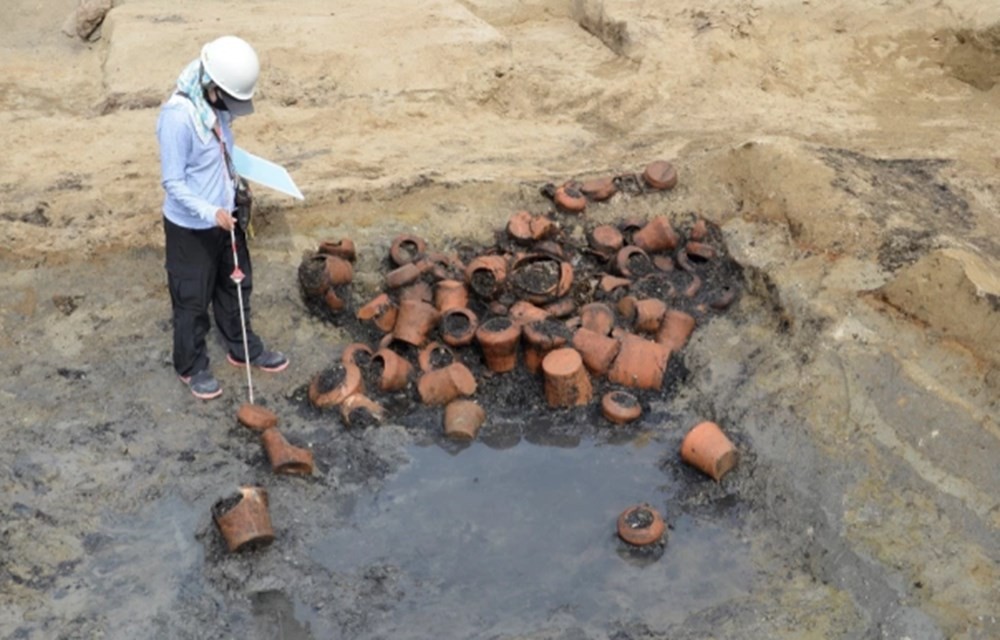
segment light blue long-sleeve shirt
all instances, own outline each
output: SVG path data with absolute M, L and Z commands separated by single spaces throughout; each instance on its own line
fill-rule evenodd
M 235 194 L 233 181 L 228 173 L 220 145 L 214 135 L 205 140 L 200 139 L 193 122 L 194 109 L 186 99 L 175 96 L 162 106 L 157 123 L 157 134 L 160 150 L 162 185 L 166 192 L 162 208 L 165 218 L 180 226 L 191 229 L 207 229 L 216 226 L 215 216 L 218 209 L 233 211 Z M 221 131 L 228 150 L 232 154 L 233 140 L 229 113 L 218 112 Z

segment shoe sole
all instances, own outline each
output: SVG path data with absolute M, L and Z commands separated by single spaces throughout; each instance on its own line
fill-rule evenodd
M 255 365 L 250 365 L 254 368 L 265 372 L 274 373 L 280 372 L 286 369 L 290 362 L 286 359 L 284 363 L 276 367 L 266 367 Z M 246 362 L 239 362 L 228 353 L 226 357 L 229 363 L 235 367 L 242 368 L 246 366 Z
M 200 393 L 190 388 L 190 377 L 186 377 L 178 376 L 181 381 L 186 385 L 188 385 L 190 391 L 194 397 L 203 400 L 210 400 L 218 397 L 222 395 L 223 389 L 219 388 L 216 392 L 208 393 Z

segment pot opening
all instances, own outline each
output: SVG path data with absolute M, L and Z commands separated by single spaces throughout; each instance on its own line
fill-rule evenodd
M 519 290 L 529 295 L 543 295 L 551 292 L 559 286 L 561 272 L 559 263 L 554 260 L 545 258 L 527 265 L 516 270 L 512 277 L 513 284 Z
M 443 329 L 446 334 L 452 336 L 460 336 L 468 332 L 471 327 L 471 320 L 463 313 L 448 313 L 443 320 Z

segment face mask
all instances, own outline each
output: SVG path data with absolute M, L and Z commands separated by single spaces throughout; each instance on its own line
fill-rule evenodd
M 210 99 L 208 90 L 206 89 L 204 93 L 205 98 L 208 103 L 215 109 L 224 111 L 228 111 L 228 108 L 225 104 L 223 100 L 219 96 L 219 91 L 220 90 L 216 89 L 215 94 L 216 98 L 214 102 Z

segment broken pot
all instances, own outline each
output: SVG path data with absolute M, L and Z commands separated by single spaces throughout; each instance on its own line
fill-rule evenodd
M 382 423 L 384 412 L 380 405 L 363 394 L 358 393 L 348 397 L 340 406 L 341 418 L 346 427 L 364 428 Z
M 487 255 L 478 257 L 469 262 L 466 268 L 466 279 L 473 291 L 483 299 L 491 299 L 499 293 L 506 279 L 508 265 L 507 260 L 504 256 L 496 255 Z
M 622 337 L 621 348 L 611 367 L 608 372 L 608 379 L 614 383 L 633 388 L 650 389 L 659 389 L 662 385 L 670 354 L 669 350 L 652 341 L 644 339 L 633 334 L 626 334 Z
M 359 367 L 353 364 L 345 365 L 338 363 L 313 377 L 308 390 L 309 401 L 317 408 L 322 409 L 338 405 L 347 397 L 363 390 L 363 381 L 361 372 Z
M 418 379 L 418 392 L 423 403 L 429 405 L 441 405 L 446 404 L 462 396 L 469 396 L 475 393 L 477 386 L 476 381 L 471 371 L 463 363 L 455 362 L 448 366 L 425 373 Z
M 370 322 L 383 332 L 388 332 L 392 331 L 395 325 L 398 311 L 396 306 L 387 294 L 383 293 L 377 296 L 363 306 L 357 311 L 356 316 L 361 322 Z
M 379 379 L 379 389 L 386 392 L 399 391 L 407 386 L 413 367 L 408 360 L 391 349 L 384 347 L 377 350 L 372 358 L 373 366 L 382 370 Z

